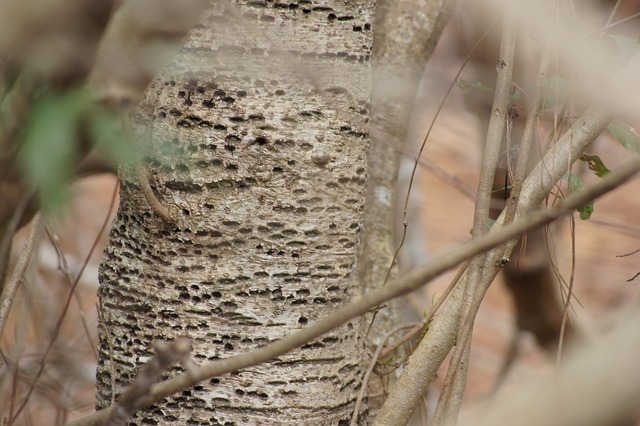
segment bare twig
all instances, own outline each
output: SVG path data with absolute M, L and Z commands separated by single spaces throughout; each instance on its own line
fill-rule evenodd
M 620 258 L 625 257 L 627 257 L 635 254 L 640 252 L 640 249 L 637 249 L 637 250 L 624 254 L 620 255 L 616 255 L 616 257 Z
M 58 257 L 58 268 L 64 276 L 66 281 L 69 286 L 72 286 L 74 281 L 69 270 L 67 259 L 62 248 L 58 242 L 58 238 L 48 226 L 45 226 L 45 231 Z M 97 360 L 98 356 L 96 346 L 91 337 L 91 336 L 86 319 L 86 314 L 80 296 L 78 292 L 74 292 L 73 294 L 81 319 L 83 329 L 90 346 L 95 359 Z M 115 191 L 113 195 L 115 197 Z
M 176 214 L 174 214 L 175 208 L 171 209 L 162 204 L 155 195 L 150 185 L 145 168 L 142 163 L 138 163 L 133 167 L 135 168 L 136 180 L 144 197 L 154 212 L 167 223 L 172 223 L 176 222 Z
M 22 197 L 17 204 L 10 219 L 0 231 L 0 295 L 2 294 L 2 290 L 4 285 L 4 281 L 8 272 L 8 268 L 11 251 L 11 246 L 14 235 L 18 228 L 32 196 L 34 192 L 28 191 L 23 193 Z
M 421 331 L 424 334 L 425 329 L 456 286 L 469 265 L 466 261 L 461 267 L 438 301 L 429 312 L 419 323 L 397 326 L 385 335 L 375 352 L 368 368 L 364 376 L 360 392 L 359 392 L 351 422 L 353 426 L 357 420 L 357 414 L 368 383 L 371 372 L 375 369 L 378 360 L 386 358 L 388 356 L 399 347 L 408 341 Z M 412 329 L 388 347 L 384 346 L 385 342 L 394 334 L 399 330 L 408 327 L 412 327 Z M 401 364 L 406 361 L 407 356 L 398 362 Z M 377 370 L 376 373 L 380 374 Z
M 3 290 L 0 302 L 0 340 L 2 339 L 3 333 L 11 306 L 17 290 L 22 280 L 27 267 L 29 263 L 42 229 L 41 217 L 38 213 L 32 221 L 31 229 L 17 263 L 11 276 Z
M 358 415 L 362 401 L 366 392 L 369 379 L 380 357 L 385 345 L 386 341 L 399 331 L 411 327 L 415 329 L 419 326 L 424 325 L 422 320 L 419 324 L 402 324 L 395 327 L 387 333 L 383 337 L 374 354 L 364 375 L 356 401 L 350 424 L 350 426 L 357 426 Z
M 468 63 L 471 59 L 475 51 L 490 31 L 497 20 L 496 20 L 486 30 L 471 49 L 466 57 L 448 88 L 440 103 L 423 139 L 419 150 L 416 156 L 409 181 L 403 208 L 403 231 L 385 276 L 383 284 L 384 286 L 389 279 L 395 263 L 406 239 L 408 226 L 407 222 L 408 208 L 410 197 L 418 166 L 427 142 L 438 118 L 451 92 L 456 85 L 461 74 Z M 376 317 L 376 313 L 374 313 L 369 326 L 369 331 Z
M 46 360 L 54 345 L 60 333 L 64 319 L 65 318 L 72 300 L 72 296 L 77 287 L 83 272 L 88 264 L 92 254 L 95 250 L 99 242 L 101 237 L 106 230 L 109 222 L 109 217 L 114 207 L 116 197 L 113 195 L 105 220 L 96 236 L 88 253 L 83 263 L 80 268 L 76 277 L 71 286 L 61 313 L 53 329 L 51 338 L 44 352 L 40 361 L 40 365 L 30 386 L 22 402 L 8 423 L 12 424 L 26 406 L 39 378 L 42 374 L 45 368 Z
M 376 420 L 377 424 L 388 426 L 395 425 L 404 425 L 409 419 L 434 377 L 439 366 L 455 343 L 455 337 L 461 310 L 461 301 L 455 292 L 440 316 L 435 318 L 426 339 L 423 340 L 414 353 L 415 361 L 406 365 L 396 386 L 389 395 Z M 581 154 L 603 130 L 609 121 L 609 114 L 600 108 L 589 108 L 575 121 L 569 130 L 542 159 L 524 182 L 517 209 L 516 217 L 536 209 L 563 176 L 570 158 L 578 158 Z M 614 96 L 622 93 L 624 84 L 634 80 L 640 66 L 640 55 L 635 55 L 619 74 L 617 79 L 605 90 Z M 502 257 L 513 249 L 515 242 L 510 242 L 504 249 L 488 252 L 484 276 L 493 278 L 499 270 Z M 503 217 L 499 217 L 490 232 L 501 232 Z
M 181 363 L 187 372 L 188 375 L 192 369 L 192 363 L 190 356 L 192 349 L 192 343 L 190 338 L 184 337 L 179 337 L 170 342 L 157 341 L 153 343 L 153 347 L 156 353 L 141 369 L 130 385 L 124 390 L 114 408 L 106 424 L 108 426 L 117 426 L 124 425 L 129 418 L 140 408 L 140 401 L 149 393 L 151 386 L 159 380 L 164 372 L 168 371 L 172 364 L 177 362 Z
M 518 2 L 510 2 L 504 17 L 501 40 L 495 94 L 486 139 L 479 184 L 477 192 L 473 228 L 473 238 L 480 238 L 488 232 L 488 224 L 495 173 L 498 164 L 503 135 L 509 110 L 518 23 Z M 485 290 L 479 283 L 484 279 L 482 271 L 486 257 L 482 254 L 472 260 L 464 282 L 465 290 L 463 305 L 464 312 L 461 316 L 456 345 L 434 416 L 433 424 L 437 426 L 455 423 L 458 416 L 466 383 L 469 360 L 473 324 Z
M 337 310 L 332 315 L 309 326 L 287 337 L 259 348 L 253 351 L 208 364 L 196 369 L 190 374 L 182 374 L 152 387 L 148 396 L 139 402 L 140 407 L 147 406 L 179 391 L 187 388 L 203 380 L 262 363 L 291 350 L 367 312 L 372 308 L 392 298 L 401 296 L 419 288 L 440 274 L 452 268 L 465 260 L 510 240 L 523 233 L 551 222 L 571 213 L 579 206 L 617 187 L 627 181 L 640 170 L 640 158 L 634 158 L 599 181 L 569 196 L 554 207 L 534 212 L 522 219 L 517 220 L 501 229 L 497 229 L 489 235 L 466 244 L 437 258 L 425 265 L 396 280 L 392 284 L 366 294 L 356 301 Z M 86 417 L 68 423 L 69 426 L 94 425 L 99 424 L 109 417 L 114 408 L 111 406 Z M 377 424 L 391 425 L 396 423 L 381 423 L 379 418 Z
M 573 296 L 574 282 L 575 278 L 576 258 L 575 226 L 575 221 L 572 216 L 570 220 L 571 242 L 571 271 L 567 293 L 563 306 L 563 313 L 560 331 L 558 346 L 556 357 L 556 368 L 559 369 L 562 357 L 564 340 L 568 318 L 568 311 Z
M 469 262 L 465 262 L 460 268 L 456 275 L 452 280 L 434 307 L 432 308 L 427 316 L 411 330 L 392 345 L 384 349 L 381 355 L 382 360 L 385 358 L 398 347 L 406 342 L 410 339 L 417 333 L 424 330 L 424 325 L 428 324 L 433 318 L 433 317 L 438 311 L 458 284 L 459 280 L 467 269 Z

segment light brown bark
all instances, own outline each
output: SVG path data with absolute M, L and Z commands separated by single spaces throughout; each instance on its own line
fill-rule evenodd
M 196 364 L 227 357 L 259 347 L 327 315 L 360 294 L 357 254 L 364 204 L 370 84 L 368 61 L 371 47 L 372 3 L 368 1 L 331 1 L 318 8 L 307 2 L 286 4 L 258 1 L 240 5 L 218 3 L 193 30 L 173 67 L 154 81 L 136 117 L 140 134 L 150 134 L 144 164 L 159 201 L 181 212 L 176 224 L 163 222 L 147 204 L 131 172 L 122 174 L 121 203 L 100 272 L 103 318 L 98 375 L 98 407 L 109 405 L 112 393 L 119 394 L 149 355 L 149 342 L 184 335 L 193 337 Z M 191 422 L 213 424 L 335 424 L 349 418 L 362 376 L 364 345 L 361 320 L 354 321 L 272 362 L 212 380 L 174 397 L 164 404 L 139 413 L 133 423 L 185 424 Z

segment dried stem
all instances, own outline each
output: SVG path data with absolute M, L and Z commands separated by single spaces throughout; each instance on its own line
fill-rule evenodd
M 29 264 L 37 242 L 42 231 L 42 222 L 40 214 L 36 214 L 31 224 L 31 228 L 24 246 L 11 276 L 3 290 L 0 302 L 0 340 L 2 339 L 4 328 L 16 293 L 19 286 L 22 281 L 25 272 Z

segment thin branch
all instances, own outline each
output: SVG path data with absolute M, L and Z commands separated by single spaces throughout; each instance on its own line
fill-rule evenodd
M 377 363 L 380 358 L 386 342 L 389 339 L 396 333 L 401 330 L 412 327 L 414 329 L 420 326 L 424 326 L 423 321 L 419 323 L 407 324 L 402 324 L 395 327 L 385 334 L 377 348 L 371 360 L 363 378 L 356 401 L 350 424 L 350 426 L 357 426 L 358 416 L 361 404 L 367 389 L 369 379 Z
M 328 317 L 284 338 L 249 352 L 205 365 L 195 370 L 190 374 L 182 374 L 152 387 L 149 395 L 140 402 L 140 407 L 146 407 L 166 397 L 204 380 L 265 362 L 290 351 L 367 312 L 374 307 L 393 298 L 402 296 L 421 287 L 440 274 L 454 267 L 463 261 L 512 239 L 523 233 L 549 223 L 571 213 L 577 208 L 624 183 L 640 170 L 640 158 L 634 158 L 599 181 L 571 195 L 552 208 L 537 211 L 504 227 L 482 238 L 467 243 L 456 249 L 438 257 L 427 264 L 394 281 L 389 285 L 366 294 L 354 302 L 344 306 Z M 94 425 L 99 424 L 109 417 L 114 408 L 111 406 L 86 417 L 68 423 L 69 426 Z M 378 424 L 392 425 L 390 423 L 380 423 L 377 419 Z
M 390 355 L 395 349 L 406 342 L 414 336 L 414 335 L 425 328 L 423 324 L 428 324 L 441 307 L 458 284 L 459 280 L 467 269 L 469 263 L 465 262 L 460 268 L 456 275 L 452 280 L 436 304 L 422 321 L 392 345 L 384 349 L 380 357 L 383 359 Z
M 34 379 L 21 404 L 14 415 L 10 419 L 9 424 L 13 423 L 20 413 L 26 406 L 36 386 L 37 381 L 44 371 L 46 363 L 45 362 L 59 335 L 62 328 L 62 324 L 65 318 L 72 300 L 72 296 L 76 289 L 80 281 L 81 276 L 89 262 L 92 254 L 96 248 L 109 223 L 108 219 L 114 207 L 116 197 L 113 196 L 109 207 L 107 211 L 107 216 L 95 238 L 85 259 L 79 270 L 77 275 L 71 286 L 61 313 L 53 329 L 51 338 L 42 356 L 39 367 Z
M 139 409 L 139 401 L 146 396 L 153 384 L 159 380 L 164 372 L 168 371 L 172 364 L 178 362 L 182 364 L 188 374 L 194 368 L 190 356 L 192 349 L 192 343 L 190 338 L 186 337 L 179 337 L 170 342 L 156 341 L 152 345 L 156 353 L 141 369 L 132 382 L 123 392 L 111 413 L 110 417 L 107 422 L 107 426 L 117 426 L 124 425 L 129 418 Z
M 134 165 L 136 181 L 144 197 L 151 208 L 161 219 L 167 223 L 175 223 L 177 220 L 177 216 L 176 209 L 165 206 L 157 198 L 152 189 L 145 169 L 141 159 L 140 159 L 138 164 Z
M 0 341 L 1 341 L 8 316 L 16 293 L 19 286 L 22 281 L 25 272 L 29 264 L 37 242 L 42 229 L 42 223 L 40 214 L 37 214 L 32 221 L 30 231 L 17 263 L 10 278 L 7 282 L 2 294 L 0 305 Z
M 69 270 L 67 259 L 62 248 L 58 242 L 58 238 L 48 226 L 45 226 L 45 232 L 49 239 L 50 243 L 51 243 L 58 258 L 58 269 L 63 275 L 68 285 L 72 286 L 74 281 Z M 97 361 L 98 357 L 96 345 L 93 341 L 86 319 L 86 313 L 84 309 L 80 295 L 78 292 L 74 292 L 73 294 L 80 316 L 83 330 L 91 348 L 95 360 Z
M 572 215 L 570 222 L 571 242 L 571 273 L 566 298 L 563 307 L 563 312 L 560 330 L 560 333 L 556 358 L 556 369 L 559 370 L 563 351 L 563 346 L 567 323 L 569 307 L 573 296 L 573 292 L 575 276 L 576 260 L 575 221 Z
M 583 40 L 589 37 L 606 31 L 610 29 L 640 17 L 640 13 L 637 13 L 621 19 L 615 22 L 606 24 L 606 25 L 594 31 L 592 31 L 571 41 L 571 43 L 575 43 Z
M 488 232 L 488 224 L 495 173 L 498 164 L 504 131 L 509 113 L 509 109 L 518 25 L 518 10 L 519 2 L 509 2 L 504 18 L 497 71 L 496 88 L 487 133 L 480 177 L 476 199 L 473 227 L 473 238 L 480 238 Z M 464 282 L 465 288 L 463 307 L 466 311 L 461 315 L 456 346 L 447 373 L 446 380 L 435 411 L 433 422 L 435 426 L 455 423 L 459 414 L 467 378 L 473 324 L 485 291 L 479 284 L 483 279 L 484 253 L 472 260 Z
M 4 285 L 4 281 L 8 272 L 9 261 L 11 253 L 12 240 L 16 232 L 20 226 L 20 223 L 33 195 L 33 191 L 28 191 L 23 193 L 22 197 L 18 202 L 9 221 L 6 224 L 0 233 L 1 238 L 0 245 L 0 295 L 2 294 L 2 290 Z
M 387 426 L 406 424 L 434 377 L 440 365 L 455 343 L 456 332 L 462 306 L 461 300 L 456 292 L 441 314 L 435 318 L 426 337 L 413 354 L 414 361 L 406 365 L 396 386 L 389 395 L 378 416 L 376 424 Z M 522 216 L 536 209 L 563 176 L 570 158 L 578 158 L 604 129 L 609 121 L 609 114 L 600 108 L 589 108 L 575 121 L 571 127 L 537 165 L 524 182 L 517 209 L 517 217 Z M 626 83 L 635 79 L 640 67 L 640 54 L 636 54 L 618 75 L 616 80 L 604 90 L 615 96 L 622 92 Z M 499 272 L 502 257 L 513 249 L 515 242 L 510 242 L 504 249 L 489 251 L 484 273 L 486 277 L 494 276 Z M 504 219 L 502 215 L 492 227 L 491 233 L 499 233 Z M 554 206 L 545 211 L 554 211 L 558 206 Z
M 403 207 L 403 229 L 402 234 L 387 271 L 383 284 L 383 287 L 387 283 L 391 275 L 393 267 L 404 244 L 406 239 L 408 226 L 407 222 L 408 208 L 410 197 L 418 166 L 427 142 L 438 118 L 451 92 L 456 85 L 461 74 L 484 39 L 489 33 L 497 21 L 497 18 L 486 30 L 471 49 L 460 67 L 442 99 L 428 128 L 423 139 L 419 150 L 415 158 L 410 177 Z M 368 334 L 376 317 L 377 310 L 371 320 L 367 334 Z
M 627 257 L 635 254 L 640 252 L 640 249 L 638 249 L 631 252 L 624 254 L 620 255 L 616 255 L 616 257 L 620 258 L 625 257 Z

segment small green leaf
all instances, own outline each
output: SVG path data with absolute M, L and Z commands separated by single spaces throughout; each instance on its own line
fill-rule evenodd
M 103 108 L 99 108 L 93 115 L 89 122 L 89 129 L 93 144 L 111 160 L 115 164 L 123 163 L 127 165 L 133 164 L 139 161 L 140 153 L 137 147 L 139 145 L 132 140 L 132 136 L 123 129 L 117 114 L 110 110 Z
M 611 172 L 604 164 L 600 157 L 596 155 L 583 154 L 580 158 L 580 160 L 587 162 L 589 168 L 595 175 L 599 177 L 603 177 Z
M 38 188 L 40 199 L 44 210 L 54 210 L 61 206 L 66 199 L 67 182 L 71 179 L 73 168 L 78 156 L 78 146 L 77 142 L 79 121 L 82 112 L 88 104 L 88 98 L 85 92 L 77 89 L 73 89 L 60 93 L 48 93 L 36 102 L 29 116 L 24 139 L 19 156 L 19 160 L 26 177 L 34 187 Z
M 584 183 L 581 178 L 577 175 L 573 174 L 569 175 L 570 174 L 566 174 L 563 176 L 563 180 L 567 181 L 569 185 L 571 191 L 574 192 L 580 189 L 584 186 Z
M 482 83 L 478 82 L 474 83 L 470 83 L 464 80 L 460 79 L 459 79 L 457 84 L 460 89 L 465 90 L 471 88 L 475 88 L 494 93 L 494 89 L 483 85 Z
M 606 127 L 609 131 L 614 137 L 617 140 L 626 148 L 634 151 L 640 154 L 640 138 L 636 130 L 624 122 L 619 120 L 614 120 Z
M 591 216 L 594 210 L 594 203 L 595 202 L 591 201 L 586 204 L 580 208 L 576 209 L 579 213 L 581 220 L 588 220 Z
M 580 190 L 584 186 L 584 182 L 582 180 L 578 175 L 572 174 L 570 175 L 565 174 L 562 179 L 568 181 L 569 187 L 572 192 Z M 589 219 L 594 210 L 594 202 L 590 201 L 583 206 L 576 209 L 581 219 L 585 220 Z

